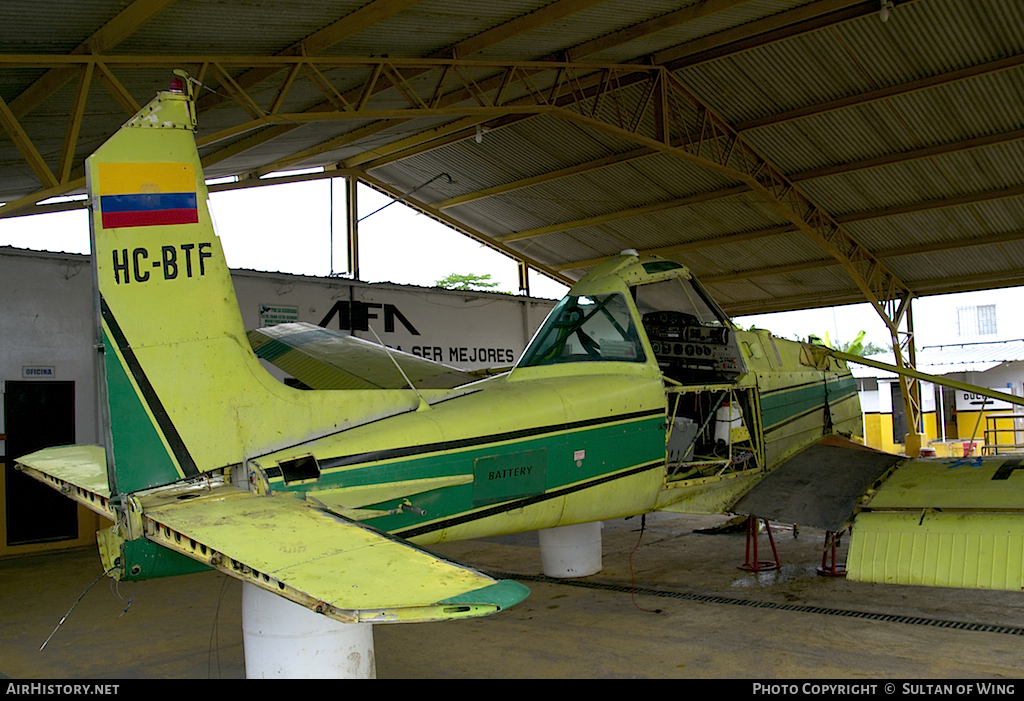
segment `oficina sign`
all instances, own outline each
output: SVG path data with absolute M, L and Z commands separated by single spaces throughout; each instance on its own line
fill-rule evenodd
M 56 375 L 54 366 L 22 366 L 22 377 L 25 379 L 53 379 Z

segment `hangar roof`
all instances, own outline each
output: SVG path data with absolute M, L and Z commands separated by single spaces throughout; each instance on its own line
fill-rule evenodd
M 208 178 L 239 177 L 219 189 L 248 185 L 267 173 L 322 166 L 329 175 L 353 176 L 553 277 L 569 282 L 625 247 L 663 255 L 690 266 L 731 315 L 871 301 L 897 322 L 910 296 L 1021 284 L 1024 250 L 1024 8 L 1017 0 L 449 0 L 76 0 L 13 0 L 0 4 L 0 202 L 0 216 L 75 205 L 35 205 L 48 197 L 83 190 L 83 159 L 182 68 L 198 80 L 199 144 Z
M 933 375 L 942 375 L 969 372 L 982 372 L 1005 364 L 1024 361 L 1024 339 L 925 346 L 917 349 L 916 370 Z M 898 374 L 868 366 L 851 363 L 850 367 L 854 377 L 896 378 Z M 867 356 L 871 359 L 890 364 L 895 364 L 894 355 L 890 352 Z

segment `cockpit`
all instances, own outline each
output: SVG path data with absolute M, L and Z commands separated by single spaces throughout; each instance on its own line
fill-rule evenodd
M 672 381 L 682 384 L 702 384 L 731 382 L 745 370 L 730 320 L 682 264 L 663 259 L 643 260 L 636 258 L 619 259 L 619 266 L 601 276 L 598 269 L 592 277 L 584 278 L 552 311 L 519 362 L 519 367 L 532 367 L 575 362 L 615 362 L 647 363 L 651 350 L 663 374 Z M 617 285 L 608 284 L 609 272 L 615 272 Z M 642 326 L 650 345 L 643 343 L 638 326 Z M 627 293 L 635 306 L 637 314 L 632 312 Z
M 618 371 L 624 370 L 622 363 L 651 365 L 656 363 L 662 377 L 667 401 L 666 463 L 669 482 L 731 471 L 753 469 L 761 464 L 761 447 L 746 427 L 756 420 L 754 383 L 740 381 L 747 370 L 740 349 L 736 327 L 685 266 L 674 261 L 626 252 L 591 271 L 555 306 L 521 358 L 517 367 L 538 367 L 569 363 L 619 363 Z
M 745 370 L 731 321 L 693 277 L 681 277 L 635 286 L 631 288 L 643 325 L 660 368 L 665 376 L 682 384 L 700 384 L 730 382 Z
M 549 315 L 544 325 L 521 359 L 520 366 L 527 367 L 561 363 L 597 361 L 646 362 L 647 357 L 625 298 L 620 292 L 600 295 L 568 295 L 559 302 Z

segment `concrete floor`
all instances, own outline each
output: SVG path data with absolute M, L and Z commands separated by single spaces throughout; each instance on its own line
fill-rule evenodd
M 448 623 L 381 626 L 374 628 L 378 678 L 650 677 L 783 679 L 788 678 L 866 679 L 1022 678 L 1024 667 L 1024 594 L 864 584 L 817 576 L 823 533 L 810 529 L 774 535 L 784 567 L 776 572 L 753 575 L 736 569 L 745 557 L 744 534 L 704 535 L 693 531 L 724 522 L 724 517 L 650 515 L 638 548 L 640 518 L 605 523 L 602 572 L 583 581 L 608 587 L 586 588 L 566 583 L 526 580 L 532 595 L 517 607 L 487 618 Z M 39 647 L 100 570 L 98 555 L 90 549 L 0 561 L 0 674 L 15 679 L 243 678 L 244 672 L 240 623 L 241 585 L 214 572 L 112 587 L 105 577 L 88 592 L 42 652 Z M 438 553 L 489 570 L 539 576 L 540 556 L 535 533 L 436 546 Z M 854 610 L 923 619 L 989 624 L 1021 629 L 1014 634 L 956 629 L 840 615 Z M 630 554 L 637 589 L 698 596 L 687 598 L 631 592 Z M 742 603 L 772 602 L 789 608 L 756 608 Z

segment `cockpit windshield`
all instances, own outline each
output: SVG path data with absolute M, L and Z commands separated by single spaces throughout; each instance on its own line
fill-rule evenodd
M 616 361 L 621 362 L 646 362 L 646 355 L 631 316 L 628 303 L 621 293 L 565 297 L 554 308 L 520 360 L 519 367 L 529 367 L 571 362 Z
M 692 323 L 708 326 L 726 325 L 727 318 L 717 305 L 694 280 L 681 277 L 651 284 L 641 285 L 635 288 L 635 301 L 642 316 L 651 312 L 681 312 L 694 320 Z

